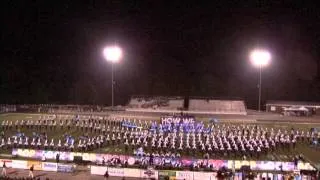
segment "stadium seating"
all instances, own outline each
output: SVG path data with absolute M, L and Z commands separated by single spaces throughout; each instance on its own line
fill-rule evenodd
M 16 105 L 10 105 L 0 104 L 0 113 L 15 112 L 16 112 L 17 108 L 16 110 Z
M 240 100 L 219 100 L 200 98 L 192 98 L 186 101 L 184 97 L 171 97 L 157 96 L 155 97 L 132 97 L 129 102 L 127 106 L 118 106 L 114 108 L 92 105 L 71 105 L 73 104 L 65 105 L 48 104 L 32 105 L 33 104 L 25 105 L 0 105 L 0 113 L 11 112 L 27 112 L 46 113 L 61 114 L 94 113 L 107 112 L 112 110 L 121 111 L 137 112 L 150 113 L 181 113 L 181 111 L 191 114 L 234 114 L 245 115 L 247 114 L 245 105 L 244 101 Z M 185 105 L 189 105 L 189 107 L 185 107 Z
M 127 110 L 132 111 L 162 111 L 160 110 L 169 111 L 178 111 L 182 109 L 184 104 L 184 99 L 181 97 L 132 97 L 128 105 Z
M 190 99 L 189 104 L 189 111 L 194 112 L 204 113 L 211 114 L 233 114 L 246 115 L 246 110 L 244 102 L 240 100 L 221 100 L 203 99 Z
M 245 115 L 247 114 L 245 105 L 244 101 L 240 100 L 219 100 L 199 98 L 193 98 L 189 100 L 189 103 L 184 103 L 184 98 L 178 97 L 132 97 L 126 109 L 128 111 L 151 112 L 158 112 L 179 113 L 182 109 L 188 113 L 193 114 L 230 114 Z M 183 108 L 185 104 L 189 104 L 189 107 L 186 109 Z

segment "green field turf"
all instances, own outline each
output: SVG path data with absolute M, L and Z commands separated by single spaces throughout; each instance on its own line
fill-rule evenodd
M 291 161 L 295 155 L 301 154 L 308 160 L 309 160 L 315 164 L 320 164 L 320 149 L 311 148 L 308 144 L 304 143 L 298 143 L 296 149 L 292 149 L 291 151 L 283 150 L 279 149 L 272 153 L 265 155 L 260 156 L 259 160 L 272 160 L 287 161 Z M 82 135 L 95 136 L 100 135 L 93 133 L 85 133 L 80 131 L 73 127 L 68 131 L 67 128 L 61 129 L 58 127 L 54 130 L 48 130 L 44 129 L 40 132 L 46 132 L 50 141 L 53 137 L 57 142 L 58 138 L 62 140 L 64 135 L 68 134 L 74 137 L 78 137 Z M 259 123 L 260 126 L 271 128 L 279 129 L 285 129 L 290 130 L 291 128 L 307 130 L 311 128 L 320 128 L 320 124 L 316 124 L 296 123 L 282 123 L 284 122 L 269 123 L 263 122 L 265 123 Z M 27 114 L 14 113 L 10 114 L 0 114 L 0 125 L 3 120 L 12 120 L 12 121 L 25 119 L 26 120 L 35 120 L 48 115 L 42 114 Z M 132 154 L 133 150 L 129 148 L 126 152 L 123 144 L 114 144 L 93 151 L 91 152 L 104 153 L 129 154 Z M 32 136 L 32 132 L 38 132 L 41 130 L 33 130 L 24 128 L 17 130 L 7 130 L 3 132 L 7 135 L 15 135 L 19 131 L 24 133 L 28 136 Z M 210 158 L 229 159 L 241 159 L 241 157 L 233 157 L 227 156 L 221 155 L 223 156 L 216 156 Z M 187 152 L 182 154 L 184 156 L 191 157 L 189 156 L 202 157 L 198 153 Z M 231 122 L 229 121 L 222 124 L 229 125 L 238 125 L 244 122 Z M 1 150 L 0 153 L 12 154 L 10 150 Z M 253 125 L 256 123 L 247 123 Z M 152 150 L 144 149 L 147 151 L 151 151 Z M 69 116 L 70 119 L 73 116 Z M 3 131 L 3 129 L 0 130 Z
M 35 120 L 36 120 L 40 118 L 41 114 L 32 114 L 16 113 L 10 113 L 8 114 L 0 114 L 0 122 L 2 122 L 4 120 L 19 120 L 23 119 L 30 120 L 28 119 Z

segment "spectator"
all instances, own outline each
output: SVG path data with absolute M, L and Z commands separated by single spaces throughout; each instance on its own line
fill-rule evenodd
M 43 151 L 42 157 L 42 161 L 45 162 L 46 160 L 45 153 Z
M 34 176 L 33 172 L 34 170 L 34 166 L 33 164 L 30 168 L 29 175 L 28 177 L 31 177 L 33 180 Z
M 110 177 L 109 176 L 108 170 L 107 170 L 104 175 L 105 180 L 106 180 Z
M 4 162 L 3 164 L 2 171 L 1 175 L 5 177 L 6 175 L 7 177 L 6 168 L 6 163 Z
M 56 156 L 56 162 L 59 163 L 60 156 L 59 152 Z

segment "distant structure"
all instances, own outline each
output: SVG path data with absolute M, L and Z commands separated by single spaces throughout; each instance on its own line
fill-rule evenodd
M 149 112 L 172 113 L 176 113 L 185 112 L 191 114 L 208 114 L 206 115 L 223 114 L 246 115 L 247 113 L 245 104 L 243 100 L 220 100 L 212 98 L 202 97 L 191 97 L 189 98 L 179 97 L 149 96 L 132 96 L 127 106 L 126 111 L 145 112 Z
M 267 101 L 266 106 L 266 110 L 267 112 L 271 112 L 281 114 L 288 116 L 309 116 L 317 114 L 318 116 L 320 113 L 320 102 L 311 102 L 291 101 L 277 101 L 271 100 L 273 101 Z
M 184 99 L 183 97 L 175 96 L 171 97 L 161 96 L 132 96 L 127 106 L 126 110 L 131 111 L 153 112 L 170 112 L 174 113 L 183 111 L 184 109 Z
M 190 98 L 189 103 L 189 111 L 192 112 L 200 114 L 224 114 L 243 115 L 247 115 L 246 107 L 244 101 L 242 100 L 229 100 L 225 99 L 205 98 Z

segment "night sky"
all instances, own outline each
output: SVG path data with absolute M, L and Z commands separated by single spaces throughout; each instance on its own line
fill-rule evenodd
M 47 103 L 70 104 L 111 104 L 111 65 L 104 60 L 102 53 L 104 46 L 115 43 L 123 48 L 124 56 L 120 63 L 115 66 L 115 100 L 116 104 L 126 104 L 131 95 L 198 96 L 226 98 L 243 98 L 249 107 L 256 107 L 258 95 L 258 69 L 249 62 L 249 52 L 257 47 L 269 50 L 272 54 L 271 64 L 263 70 L 262 90 L 263 100 L 285 100 L 320 101 L 320 13 L 314 3 L 306 4 L 269 4 L 267 0 L 254 4 L 242 3 L 242 1 L 207 1 L 211 3 L 189 3 L 185 1 L 167 1 L 171 3 L 160 3 L 161 1 L 100 1 L 89 1 L 85 4 L 69 0 L 61 1 L 19 1 L 3 0 L 1 4 L 3 20 L 1 35 L 2 48 L 0 66 L 0 103 Z

